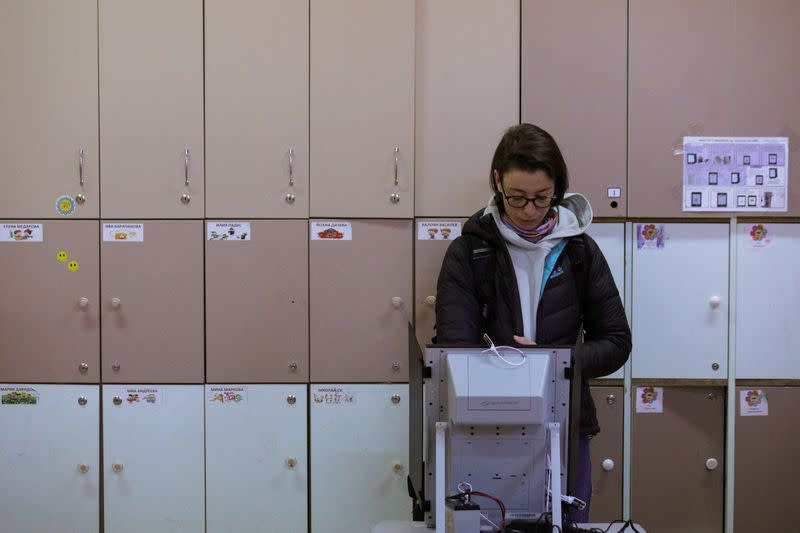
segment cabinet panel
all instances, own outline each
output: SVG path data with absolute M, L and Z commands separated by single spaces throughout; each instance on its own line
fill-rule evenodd
M 590 510 L 590 522 L 610 522 L 621 519 L 622 513 L 623 477 L 623 414 L 624 392 L 623 387 L 592 386 L 591 391 L 596 406 L 598 422 L 602 431 L 590 440 L 591 459 L 592 495 Z

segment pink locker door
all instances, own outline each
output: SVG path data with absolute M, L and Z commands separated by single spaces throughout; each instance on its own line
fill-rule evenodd
M 192 221 L 105 222 L 101 228 L 102 306 L 102 351 L 103 381 L 109 383 L 202 383 L 204 378 L 203 313 L 203 222 Z
M 408 324 L 412 316 L 412 224 L 412 220 L 368 220 L 334 221 L 348 226 L 328 226 L 312 220 L 310 250 L 310 374 L 312 382 L 402 382 L 408 380 Z M 319 234 L 334 235 L 329 229 L 340 233 L 342 238 L 319 238 Z
M 211 382 L 305 382 L 308 378 L 308 222 L 299 220 L 260 220 L 236 222 L 207 221 L 206 236 L 206 321 L 207 379 Z
M 5 221 L 0 224 L 0 339 L 0 381 L 45 383 L 50 382 L 86 383 L 99 381 L 100 329 L 98 223 L 94 221 Z

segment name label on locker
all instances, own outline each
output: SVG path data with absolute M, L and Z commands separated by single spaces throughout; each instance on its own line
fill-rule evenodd
M 103 225 L 103 238 L 104 242 L 144 242 L 144 224 L 140 223 L 107 223 Z
M 330 221 L 313 221 L 311 224 L 311 240 L 344 241 L 352 240 L 352 225 L 350 222 Z
M 461 235 L 461 222 L 455 221 L 422 221 L 418 223 L 418 240 L 453 240 Z
M 212 241 L 218 240 L 227 241 L 247 241 L 251 240 L 251 224 L 248 222 L 208 222 L 207 227 L 207 240 Z
M 28 387 L 12 386 L 14 387 L 0 387 L 0 405 L 39 405 L 40 394 L 34 388 Z
M 127 388 L 124 403 L 133 407 L 152 407 L 161 405 L 165 403 L 165 399 L 164 390 L 157 388 L 149 388 Z
M 0 242 L 43 242 L 43 224 L 3 224 L 0 234 Z
M 246 403 L 247 395 L 247 387 L 243 386 L 211 386 L 207 388 L 208 403 L 209 402 L 216 405 L 242 404 Z
M 335 405 L 351 405 L 356 403 L 357 395 L 351 391 L 342 387 L 330 386 L 312 388 L 312 395 L 314 403 L 318 404 Z

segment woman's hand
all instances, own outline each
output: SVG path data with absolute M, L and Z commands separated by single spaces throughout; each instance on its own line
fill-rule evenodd
M 521 345 L 527 345 L 529 346 L 536 345 L 536 342 L 533 341 L 523 336 L 514 336 L 514 341 Z

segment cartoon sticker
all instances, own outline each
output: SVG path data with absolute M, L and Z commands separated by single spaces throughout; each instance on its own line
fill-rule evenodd
M 356 395 L 351 391 L 341 387 L 329 386 L 324 386 L 322 387 L 318 387 L 312 391 L 313 402 L 318 404 L 335 405 L 350 405 L 356 403 Z
M 665 245 L 665 226 L 662 224 L 637 224 L 637 249 L 663 249 Z
M 56 257 L 57 261 L 63 263 L 67 261 L 68 257 L 68 253 L 63 250 L 61 250 L 57 252 Z
M 249 241 L 251 238 L 251 224 L 248 222 L 208 222 L 207 227 L 207 240 L 232 240 Z
M 418 223 L 418 240 L 453 240 L 461 235 L 461 222 L 455 221 L 422 221 Z
M 767 246 L 771 243 L 771 239 L 768 238 L 768 230 L 764 224 L 754 224 L 751 229 L 749 233 L 751 238 L 750 243 L 753 248 L 763 248 Z
M 58 214 L 62 216 L 68 216 L 74 213 L 76 204 L 74 199 L 69 196 L 65 195 L 59 197 L 56 202 L 56 209 Z
M 69 272 L 77 272 L 79 268 L 79 265 L 78 261 L 72 260 L 67 264 L 67 268 Z
M 663 413 L 663 387 L 649 387 L 637 387 L 636 392 L 636 413 Z
M 0 387 L 0 404 L 5 405 L 37 405 L 39 402 L 39 394 L 34 388 L 26 387 Z
M 348 222 L 326 221 L 322 222 L 314 220 L 311 224 L 311 240 L 345 241 L 352 240 L 352 224 Z
M 131 406 L 156 406 L 164 403 L 164 391 L 159 388 L 127 388 L 123 397 L 125 404 Z
M 43 224 L 2 224 L 2 230 L 0 230 L 0 242 L 43 242 Z
M 143 242 L 144 238 L 144 224 L 140 223 L 107 223 L 103 225 L 103 238 L 104 242 Z
M 243 386 L 210 386 L 206 389 L 208 402 L 216 405 L 241 404 L 246 403 L 247 393 L 247 387 Z
M 768 416 L 768 396 L 763 390 L 757 389 L 750 390 L 740 390 L 740 416 Z

